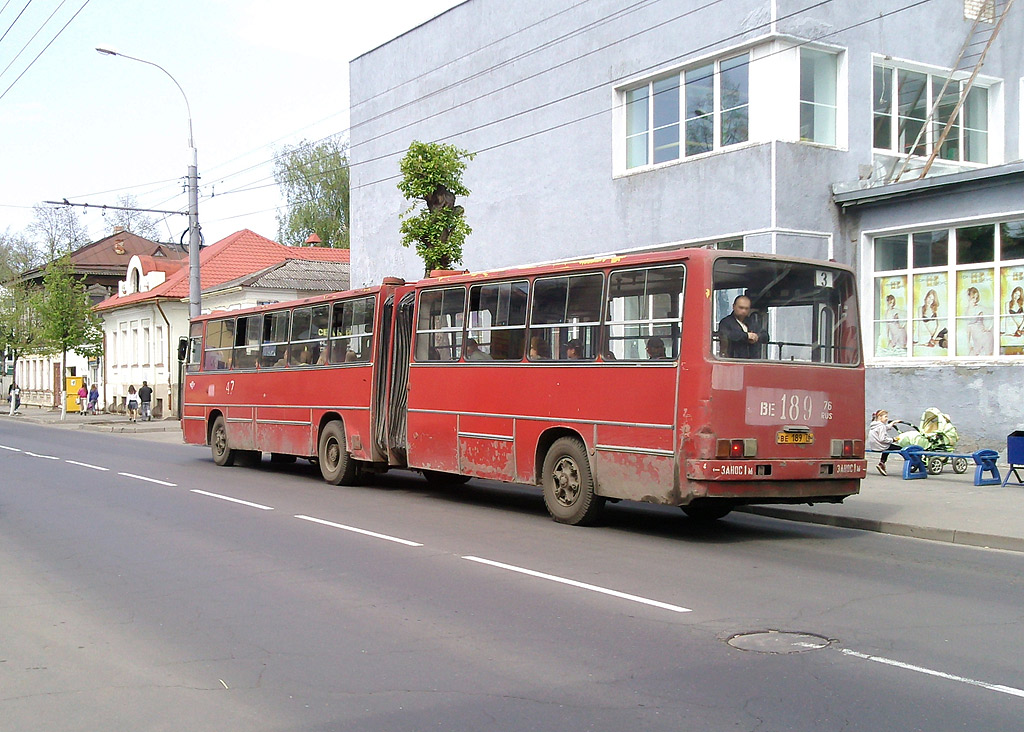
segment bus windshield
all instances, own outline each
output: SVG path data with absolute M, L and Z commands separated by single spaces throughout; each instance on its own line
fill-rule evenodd
M 851 273 L 822 264 L 741 258 L 722 258 L 715 262 L 713 272 L 713 317 L 712 352 L 717 358 L 847 365 L 860 364 L 860 341 L 854 279 Z

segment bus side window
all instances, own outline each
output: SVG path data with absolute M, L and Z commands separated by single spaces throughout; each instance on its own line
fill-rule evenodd
M 466 361 L 483 360 L 519 360 L 523 358 L 526 339 L 526 317 L 528 301 L 529 281 L 517 281 L 474 286 L 470 288 L 468 336 L 478 344 L 478 350 L 471 353 L 467 346 L 465 357 Z
M 679 358 L 684 267 L 676 265 L 617 271 L 612 273 L 609 279 L 609 289 L 606 314 L 606 347 L 605 360 L 629 360 L 654 361 Z
M 202 346 L 203 322 L 191 323 L 188 344 L 188 350 L 186 366 L 186 371 L 191 372 L 195 372 L 199 370 L 202 360 Z
M 235 322 L 233 318 L 209 321 L 208 320 L 203 362 L 203 370 L 208 371 L 231 369 L 232 361 L 232 351 L 234 339 L 234 330 Z
M 460 359 L 461 353 L 466 291 L 462 286 L 437 290 L 425 290 L 420 293 L 420 298 L 416 332 L 415 355 L 416 361 L 456 361 Z
M 575 276 L 539 278 L 534 282 L 533 305 L 530 328 L 530 360 L 560 359 L 583 360 L 595 360 L 598 350 L 603 274 L 594 273 Z
M 286 367 L 288 360 L 288 335 L 290 319 L 290 311 L 285 310 L 267 313 L 263 315 L 262 333 L 259 362 L 260 368 Z
M 256 368 L 260 342 L 260 317 L 256 315 L 245 317 L 238 317 L 236 324 L 235 342 L 233 360 L 234 369 L 251 369 Z
M 329 362 L 333 364 L 368 362 L 371 358 L 374 309 L 374 297 L 368 297 L 355 300 L 336 302 L 332 309 L 329 347 L 330 351 Z

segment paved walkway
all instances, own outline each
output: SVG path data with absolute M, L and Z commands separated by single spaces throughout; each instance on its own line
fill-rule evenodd
M 851 528 L 960 544 L 1024 552 L 1024 485 L 1009 484 L 1005 486 L 973 486 L 974 465 L 964 475 L 955 475 L 948 465 L 942 474 L 925 479 L 904 481 L 901 476 L 903 459 L 898 456 L 889 458 L 890 476 L 881 476 L 875 472 L 876 455 L 869 456 L 869 477 L 862 482 L 861 493 L 842 504 L 818 504 L 811 506 L 752 506 L 739 509 L 746 512 L 783 519 Z M 68 414 L 62 422 L 58 412 L 23 405 L 21 416 L 13 418 L 41 424 L 116 433 L 167 433 L 166 439 L 179 439 L 179 423 L 175 418 L 135 423 L 120 415 L 88 415 Z M 1007 469 L 1005 464 L 999 464 L 1000 477 L 1005 477 Z M 0 413 L 0 419 L 9 419 L 4 408 Z M 1005 456 L 1005 443 L 999 451 Z

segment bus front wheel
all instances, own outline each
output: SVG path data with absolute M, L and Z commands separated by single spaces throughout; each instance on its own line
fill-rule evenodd
M 218 416 L 215 420 L 212 428 L 210 442 L 213 459 L 216 465 L 221 466 L 230 466 L 234 464 L 235 458 L 235 451 L 230 448 L 228 444 L 224 417 Z
M 543 491 L 545 504 L 549 513 L 556 522 L 572 525 L 590 525 L 596 522 L 604 506 L 605 499 L 595 493 L 595 485 L 585 446 L 578 438 L 564 437 L 555 441 L 547 453 L 543 467 Z
M 340 421 L 332 421 L 326 425 L 321 434 L 318 447 L 318 462 L 324 480 L 331 485 L 353 485 L 357 472 L 356 462 L 347 451 L 344 427 Z

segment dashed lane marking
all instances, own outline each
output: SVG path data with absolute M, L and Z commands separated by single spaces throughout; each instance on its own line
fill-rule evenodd
M 15 452 L 22 452 L 22 450 L 18 448 L 1 445 L 0 444 L 0 449 L 2 449 Z
M 924 674 L 970 685 L 1018 697 L 1024 698 L 1024 690 L 999 684 L 995 684 L 972 679 L 914 665 L 882 657 L 874 656 L 847 649 L 838 649 L 845 655 Z
M 687 608 L 670 604 L 651 599 L 569 579 L 474 556 L 463 556 L 462 558 L 471 561 L 526 575 L 543 579 L 643 604 L 679 613 L 692 612 Z
M 34 453 L 26 450 L 23 454 L 33 457 L 50 460 L 60 460 L 60 458 L 55 456 L 46 455 Z
M 421 547 L 423 544 L 359 528 L 332 522 L 304 515 L 295 515 L 295 518 L 331 527 L 397 543 L 412 547 Z
M 118 475 L 144 481 L 166 486 L 171 487 L 177 487 L 177 484 L 148 477 L 124 472 L 119 472 Z
M 191 489 L 191 492 L 202 495 L 255 508 L 263 510 L 273 510 L 273 507 L 271 507 L 243 500 L 209 492 L 197 489 Z
M 66 459 L 65 462 L 78 466 L 100 471 L 109 471 L 109 468 L 94 465 L 80 462 L 72 460 Z

